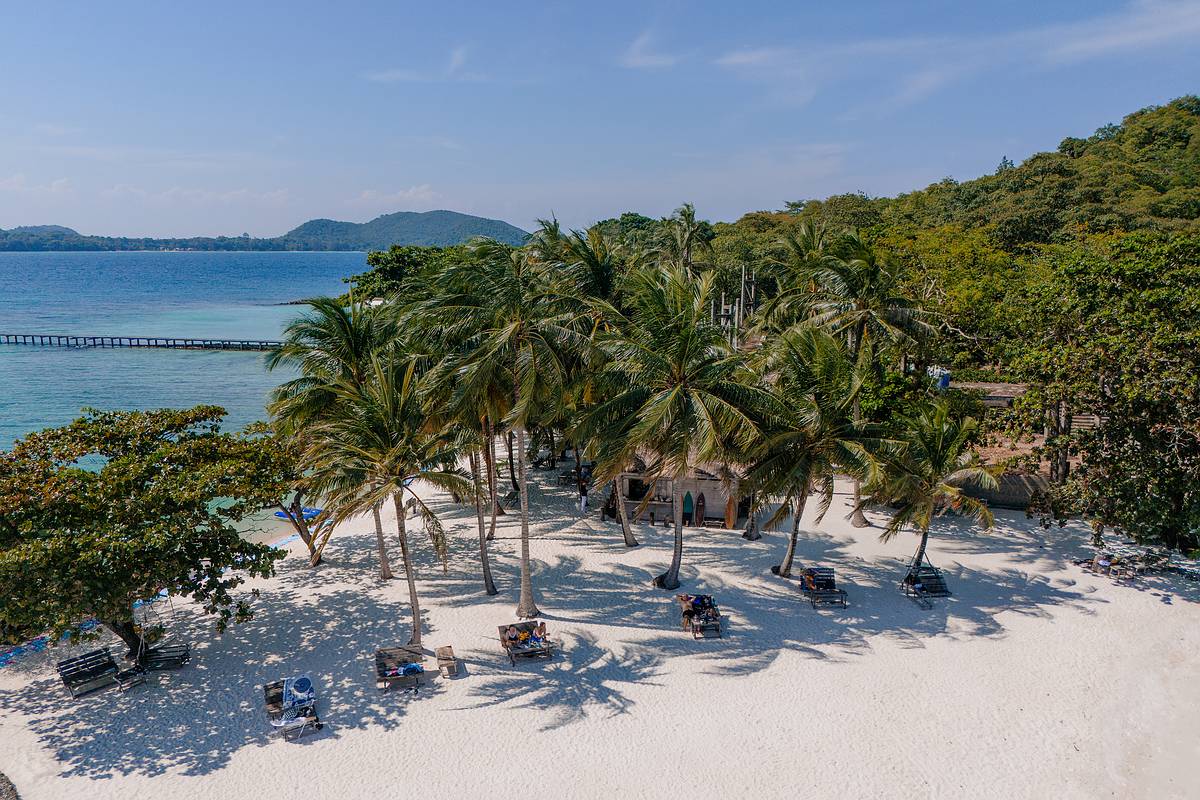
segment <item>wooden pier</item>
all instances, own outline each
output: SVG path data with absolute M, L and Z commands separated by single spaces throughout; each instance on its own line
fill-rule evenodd
M 73 348 L 143 348 L 205 350 L 266 351 L 278 347 L 282 343 L 275 341 L 152 337 L 102 336 L 84 336 L 49 334 L 12 334 L 0 333 L 0 344 Z

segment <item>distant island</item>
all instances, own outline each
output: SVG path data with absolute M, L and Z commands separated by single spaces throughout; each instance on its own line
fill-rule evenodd
M 322 219 L 309 220 L 280 237 L 256 238 L 245 235 L 232 237 L 144 238 L 84 235 L 70 228 L 54 225 L 28 226 L 0 230 L 0 251 L 124 251 L 169 250 L 225 251 L 240 250 L 273 251 L 356 251 L 383 250 L 393 245 L 444 246 L 459 244 L 481 235 L 514 245 L 523 244 L 529 233 L 506 222 L 445 210 L 425 212 L 399 212 L 380 216 L 366 224 Z

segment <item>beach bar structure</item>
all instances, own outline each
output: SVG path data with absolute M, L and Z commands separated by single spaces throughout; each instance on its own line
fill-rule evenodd
M 734 529 L 749 513 L 749 498 L 738 497 L 736 491 L 737 479 L 723 480 L 717 475 L 721 468 L 707 464 L 705 468 L 695 468 L 681 481 L 680 492 L 683 502 L 683 516 L 685 524 L 699 527 L 706 525 Z M 637 472 L 628 472 L 620 475 L 616 483 L 620 499 L 625 505 L 628 519 L 655 524 L 673 524 L 675 488 L 673 479 L 661 479 L 655 482 L 645 475 Z
M 51 334 L 24 334 L 0 333 L 0 344 L 72 348 L 146 348 L 204 350 L 266 351 L 278 347 L 281 343 L 276 341 L 161 337 L 93 336 Z

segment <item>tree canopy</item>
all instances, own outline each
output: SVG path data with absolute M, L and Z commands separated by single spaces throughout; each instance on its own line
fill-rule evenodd
M 136 652 L 141 647 L 140 633 L 133 627 L 133 605 L 166 592 L 195 600 L 206 613 L 215 615 L 218 629 L 251 616 L 249 601 L 233 592 L 249 576 L 270 576 L 282 552 L 243 539 L 235 525 L 262 507 L 241 446 L 218 429 L 223 410 L 211 405 L 180 411 L 93 412 L 67 426 L 31 434 L 0 455 L 0 621 L 2 628 L 15 637 L 47 630 L 56 637 L 68 632 L 79 635 L 86 620 L 95 618 L 114 631 Z

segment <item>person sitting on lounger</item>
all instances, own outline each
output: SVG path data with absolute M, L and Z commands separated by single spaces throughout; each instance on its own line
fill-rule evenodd
M 535 627 L 530 636 L 528 644 L 531 646 L 540 647 L 544 645 L 547 637 L 546 632 L 546 626 L 544 622 L 539 622 Z
M 510 625 L 507 630 L 505 635 L 506 643 L 509 645 L 514 645 L 520 642 L 520 633 L 515 626 Z

